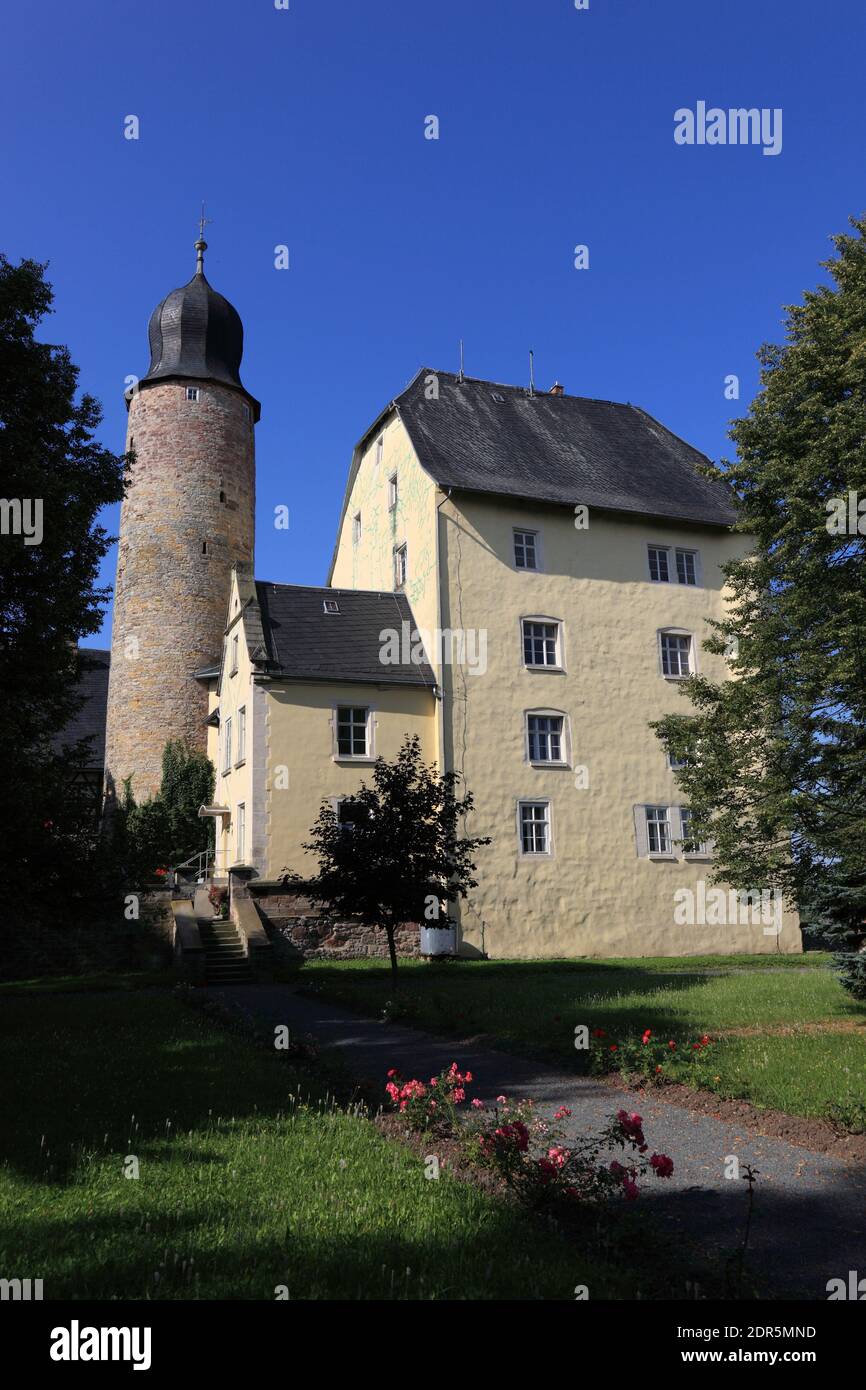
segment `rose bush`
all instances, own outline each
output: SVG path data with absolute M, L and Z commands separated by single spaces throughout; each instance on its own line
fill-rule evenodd
M 561 1105 L 550 1120 L 538 1114 L 531 1100 L 512 1100 L 501 1094 L 492 1107 L 474 1098 L 463 1113 L 458 1110 L 466 1101 L 472 1072 L 461 1073 L 455 1062 L 426 1085 L 417 1079 L 404 1080 L 396 1068 L 389 1070 L 385 1090 L 394 1108 L 409 1128 L 458 1140 L 468 1161 L 497 1175 L 521 1200 L 536 1208 L 602 1200 L 618 1194 L 630 1201 L 638 1197 L 638 1181 L 649 1173 L 662 1180 L 673 1175 L 673 1162 L 666 1154 L 653 1153 L 649 1159 L 640 1115 L 619 1111 L 599 1134 L 564 1142 L 563 1123 L 572 1112 Z M 626 1161 L 610 1160 L 611 1150 L 621 1149 Z
M 590 1072 L 597 1075 L 615 1072 L 627 1077 L 639 1076 L 646 1082 L 657 1084 L 674 1081 L 695 1084 L 708 1084 L 709 1060 L 708 1051 L 713 1045 L 713 1041 L 706 1033 L 694 1041 L 678 1041 L 661 1034 L 657 1036 L 651 1028 L 646 1028 L 639 1039 L 613 1039 L 602 1028 L 594 1028 L 591 1033 L 590 1046 Z

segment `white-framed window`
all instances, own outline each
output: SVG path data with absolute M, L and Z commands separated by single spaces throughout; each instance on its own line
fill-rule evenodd
M 697 586 L 701 584 L 700 552 L 696 549 L 649 544 L 647 548 L 649 575 L 651 581 L 655 583 L 677 583 L 689 586 Z
M 638 857 L 676 860 L 678 851 L 686 859 L 709 859 L 714 855 L 711 843 L 695 841 L 691 835 L 692 815 L 687 807 L 655 805 L 639 805 L 634 807 L 635 836 Z
M 232 736 L 232 719 L 230 716 L 225 720 L 223 747 L 223 774 L 225 775 L 229 773 L 231 769 Z
M 335 751 L 337 758 L 367 758 L 371 757 L 370 718 L 370 711 L 368 707 L 342 706 L 335 710 Z
M 396 511 L 398 503 L 398 476 L 395 471 L 389 478 L 388 487 L 389 511 Z
M 353 797 L 338 797 L 331 800 L 332 807 L 338 824 L 342 830 L 351 831 L 367 818 L 367 808 L 361 804 Z
M 199 388 L 195 387 L 186 387 L 186 400 L 190 402 L 197 402 L 199 399 Z
M 244 861 L 245 847 L 245 826 L 246 812 L 245 803 L 239 803 L 237 807 L 236 824 L 236 845 L 235 850 L 236 858 L 236 862 L 240 863 Z
M 519 847 L 521 855 L 534 855 L 550 856 L 552 852 L 551 821 L 551 813 L 550 802 L 546 800 L 527 800 L 518 802 Z
M 353 544 L 356 546 L 360 544 L 362 533 L 362 518 L 360 510 L 353 516 L 352 533 Z
M 377 467 L 382 464 L 384 449 L 384 436 L 381 434 L 376 443 L 376 449 L 375 462 Z
M 516 569 L 536 571 L 540 569 L 539 536 L 537 531 L 514 528 L 513 534 L 514 562 Z
M 557 620 L 537 618 L 523 618 L 521 624 L 524 665 L 531 668 L 561 668 L 561 623 Z
M 691 810 L 682 806 L 679 810 L 680 824 L 680 842 L 683 855 L 687 858 L 712 858 L 712 847 L 709 841 L 698 841 L 693 838 L 692 833 L 693 816 Z
M 244 705 L 237 710 L 237 724 L 236 741 L 235 766 L 242 764 L 245 760 L 246 722 L 246 710 Z
M 325 599 L 323 602 L 323 612 L 328 615 L 340 615 L 340 610 L 338 601 L 334 599 Z
M 565 733 L 565 719 L 561 713 L 541 711 L 542 712 L 526 712 L 526 740 L 528 761 L 532 763 L 566 764 Z
M 232 637 L 231 642 L 231 655 L 229 676 L 233 676 L 238 672 L 239 651 L 239 634 L 235 633 Z
M 697 564 L 698 556 L 696 551 L 676 548 L 676 561 L 678 583 L 693 586 L 697 585 Z
M 404 587 L 407 581 L 408 573 L 408 560 L 407 545 L 404 543 L 394 548 L 393 552 L 394 568 L 394 585 L 395 589 L 400 589 Z
M 671 826 L 669 808 L 665 806 L 644 806 L 648 855 L 671 855 Z
M 648 546 L 648 559 L 651 582 L 669 582 L 669 563 L 668 558 L 669 552 L 667 547 Z
M 692 634 L 676 629 L 661 629 L 658 634 L 660 671 L 663 676 L 669 679 L 683 679 L 694 673 L 694 644 Z
M 687 766 L 689 762 L 684 758 L 679 758 L 667 753 L 666 757 L 667 765 L 670 770 L 675 771 L 679 770 Z

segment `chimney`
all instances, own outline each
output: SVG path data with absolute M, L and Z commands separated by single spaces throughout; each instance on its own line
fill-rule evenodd
M 556 396 L 562 396 L 564 389 L 561 383 L 560 384 L 557 380 L 550 389 L 549 394 Z

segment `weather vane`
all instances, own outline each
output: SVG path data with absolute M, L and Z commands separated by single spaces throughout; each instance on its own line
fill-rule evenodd
M 213 219 L 207 219 L 205 215 L 205 203 L 202 201 L 201 210 L 201 215 L 199 221 L 199 239 L 203 241 L 204 239 L 204 232 L 205 226 L 211 223 Z
M 204 239 L 204 229 L 212 220 L 205 217 L 205 205 L 202 201 L 201 214 L 199 221 L 199 237 L 195 245 L 197 254 L 197 273 L 203 274 L 204 252 L 207 247 L 207 243 Z

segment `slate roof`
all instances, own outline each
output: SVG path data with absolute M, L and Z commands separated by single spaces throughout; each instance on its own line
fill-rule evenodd
M 407 596 L 400 593 L 275 584 L 256 580 L 255 587 L 268 675 L 284 678 L 433 686 L 436 680 L 427 661 L 385 665 L 381 659 L 383 641 L 379 635 L 385 628 L 403 634 L 402 623 L 407 622 L 409 635 L 417 629 Z M 337 602 L 340 611 L 336 614 L 325 613 L 324 600 Z M 252 634 L 248 629 L 247 637 L 252 645 Z
M 638 407 L 628 404 L 540 392 L 531 397 L 526 389 L 423 368 L 364 436 L 368 438 L 393 408 L 404 423 L 422 466 L 441 487 L 572 506 L 579 503 L 604 509 L 719 526 L 730 526 L 737 517 L 726 485 L 700 476 L 696 469 L 710 461 Z M 433 374 L 439 381 L 439 399 L 427 399 L 426 381 Z
M 229 301 L 212 287 L 200 266 L 187 284 L 170 292 L 155 308 L 150 318 L 148 331 L 151 359 L 147 374 L 142 379 L 142 383 L 178 377 L 195 380 L 212 380 L 240 389 L 251 403 L 257 421 L 260 416 L 260 405 L 246 390 L 240 378 L 240 367 L 243 351 L 243 326 L 239 315 Z
M 85 702 L 77 714 L 55 739 L 54 744 L 57 749 L 74 744 L 84 737 L 91 736 L 89 766 L 102 769 L 104 765 L 105 749 L 105 734 L 110 663 L 110 649 L 79 648 L 79 654 L 88 667 L 82 671 L 77 687 L 77 692 L 85 697 Z

